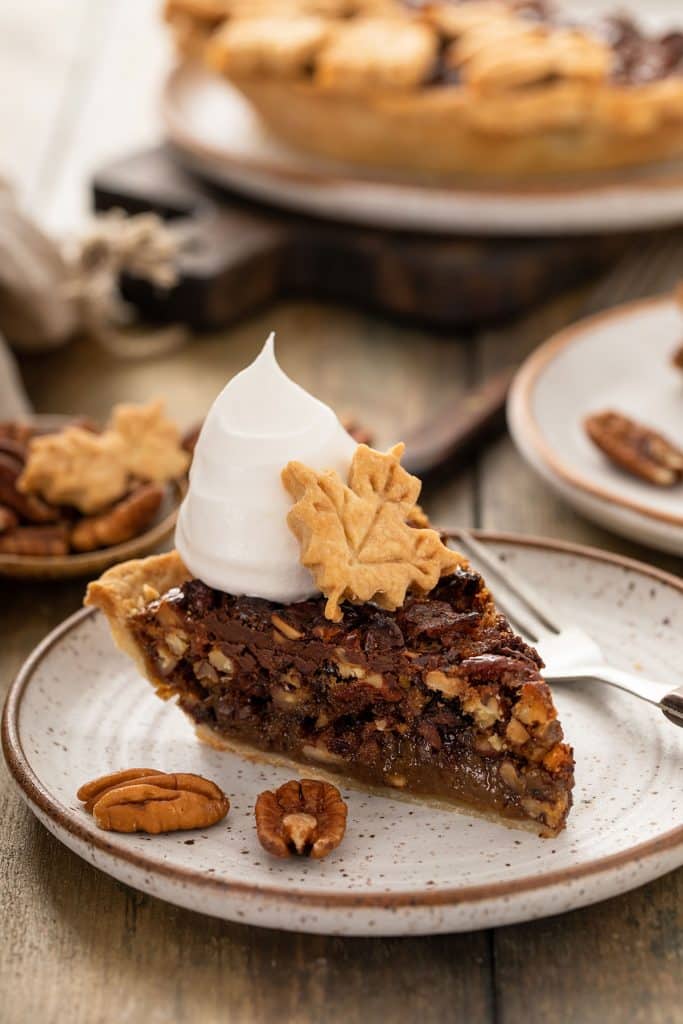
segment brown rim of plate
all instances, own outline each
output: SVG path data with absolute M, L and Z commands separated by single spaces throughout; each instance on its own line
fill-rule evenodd
M 177 883 L 191 883 L 245 897 L 275 899 L 310 907 L 397 909 L 401 907 L 427 907 L 479 902 L 546 888 L 618 868 L 631 862 L 644 860 L 683 845 L 683 824 L 660 836 L 619 853 L 600 858 L 587 865 L 551 872 L 526 880 L 446 889 L 434 892 L 423 890 L 392 894 L 375 895 L 327 894 L 312 892 L 289 892 L 284 888 L 232 882 L 226 879 L 210 877 L 204 872 L 170 866 L 159 860 L 118 847 L 107 839 L 107 834 L 88 824 L 88 819 L 55 801 L 35 775 L 22 749 L 18 725 L 22 696 L 36 668 L 51 648 L 84 619 L 98 613 L 96 609 L 81 609 L 58 626 L 33 651 L 10 686 L 2 716 L 2 747 L 9 770 L 28 802 L 70 836 L 138 869 L 160 874 Z M 472 531 L 481 540 L 556 551 L 603 562 L 648 576 L 683 595 L 683 580 L 632 559 L 585 546 L 543 538 L 485 531 Z M 447 531 L 446 537 L 457 539 L 458 531 Z
M 226 149 L 199 141 L 187 128 L 184 119 L 177 114 L 177 107 L 172 98 L 179 82 L 190 73 L 199 71 L 209 77 L 210 73 L 190 59 L 174 66 L 167 76 L 161 92 L 160 107 L 163 125 L 170 143 L 195 158 L 221 163 L 245 172 L 265 174 L 292 183 L 329 188 L 358 185 L 383 190 L 388 188 L 412 191 L 420 189 L 433 193 L 452 193 L 463 197 L 483 200 L 521 198 L 563 198 L 624 191 L 639 191 L 643 189 L 666 189 L 683 187 L 683 176 L 676 165 L 674 173 L 648 177 L 647 173 L 668 168 L 666 164 L 648 164 L 625 169 L 625 177 L 604 178 L 569 187 L 565 183 L 556 185 L 551 182 L 526 185 L 500 187 L 493 183 L 488 190 L 454 183 L 447 178 L 427 182 L 417 179 L 413 182 L 395 178 L 382 179 L 363 174 L 364 167 L 350 164 L 348 176 L 333 169 L 328 170 L 321 168 L 320 172 L 284 166 L 276 162 L 229 153 Z M 226 87 L 237 89 L 226 80 L 221 80 Z M 321 156 L 314 158 L 322 162 L 326 159 Z M 604 174 L 617 174 L 613 171 Z
M 671 304 L 672 295 L 645 298 L 622 304 L 613 309 L 585 318 L 558 332 L 528 357 L 514 378 L 511 388 L 511 401 L 522 422 L 523 429 L 534 449 L 549 469 L 564 482 L 608 503 L 619 506 L 650 519 L 676 526 L 683 526 L 683 516 L 661 511 L 628 498 L 606 487 L 594 483 L 579 471 L 565 464 L 545 439 L 532 408 L 533 392 L 541 373 L 554 358 L 579 337 L 597 325 L 619 320 L 644 309 Z M 644 482 L 644 486 L 655 487 Z

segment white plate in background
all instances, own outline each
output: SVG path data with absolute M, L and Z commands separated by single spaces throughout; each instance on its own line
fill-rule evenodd
M 559 332 L 531 354 L 515 377 L 508 401 L 509 428 L 520 452 L 554 490 L 586 516 L 620 534 L 665 551 L 683 556 L 683 482 L 671 488 L 658 487 L 629 474 L 612 464 L 588 438 L 581 423 L 587 414 L 613 408 L 656 428 L 683 447 L 683 372 L 671 365 L 672 352 L 683 343 L 683 314 L 672 297 L 636 301 L 587 319 Z

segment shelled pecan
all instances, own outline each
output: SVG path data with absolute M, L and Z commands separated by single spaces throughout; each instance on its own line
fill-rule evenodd
M 57 556 L 66 555 L 69 550 L 69 534 L 68 525 L 61 523 L 51 525 L 39 526 L 19 526 L 0 534 L 0 554 L 6 554 L 28 556 Z
M 134 769 L 98 779 L 81 787 L 77 795 L 91 812 L 98 826 L 104 830 L 128 833 L 141 831 L 152 834 L 209 827 L 223 819 L 231 808 L 228 798 L 215 783 L 195 774 L 183 773 L 166 774 L 147 769 Z
M 586 432 L 595 445 L 612 461 L 621 468 L 642 479 L 659 486 L 672 486 L 683 478 L 683 451 L 660 433 L 618 412 L 609 410 L 586 417 L 584 424 Z
M 14 510 L 4 505 L 0 505 L 0 535 L 17 526 L 19 520 Z
M 164 486 L 157 484 L 147 484 L 141 486 L 107 510 L 95 516 L 85 517 L 76 523 L 71 534 L 71 546 L 75 551 L 85 552 L 122 543 L 142 533 L 149 525 L 160 507 L 164 493 Z
M 293 854 L 309 856 L 314 859 L 322 859 L 340 844 L 345 833 L 347 814 L 347 807 L 338 789 L 329 783 L 306 779 L 289 781 L 274 792 L 266 791 L 260 794 L 256 802 L 255 813 L 258 838 L 264 848 L 275 857 L 286 858 Z
M 17 483 L 22 471 L 22 462 L 14 456 L 2 451 L 0 455 L 0 504 L 10 507 L 23 519 L 35 524 L 56 522 L 60 517 L 60 509 L 49 505 L 36 495 L 22 493 L 18 490 Z

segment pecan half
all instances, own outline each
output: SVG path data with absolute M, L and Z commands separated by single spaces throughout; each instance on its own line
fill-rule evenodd
M 82 785 L 77 792 L 77 799 L 85 803 L 85 809 L 88 813 L 92 813 L 94 803 L 107 792 L 122 784 L 165 774 L 157 769 L 133 768 L 101 776 Z
M 64 523 L 44 526 L 19 526 L 0 534 L 0 553 L 27 556 L 59 556 L 68 554 L 69 550 L 68 528 Z
M 683 370 L 683 344 L 681 344 L 674 352 L 672 355 L 672 364 L 677 368 Z
M 216 784 L 198 775 L 182 773 L 171 774 L 157 773 L 143 769 L 134 769 L 114 776 L 106 776 L 80 788 L 78 792 L 79 798 L 86 800 L 86 810 L 90 809 L 99 827 L 106 830 L 128 833 L 140 831 L 152 834 L 209 827 L 226 817 L 230 807 L 229 800 Z
M 18 517 L 13 509 L 9 508 L 8 506 L 0 505 L 0 535 L 12 529 L 18 525 Z
M 164 486 L 157 484 L 148 484 L 141 486 L 128 496 L 116 503 L 108 510 L 98 515 L 83 518 L 74 526 L 71 536 L 71 544 L 74 550 L 82 552 L 90 551 L 122 543 L 139 535 L 148 527 L 159 509 L 164 493 Z
M 27 444 L 30 439 L 35 433 L 35 427 L 27 422 L 15 421 L 2 421 L 0 424 L 0 438 L 16 441 L 23 445 Z
M 12 438 L 0 436 L 0 454 L 8 455 L 23 465 L 27 456 L 27 448 L 26 444 Z
M 10 507 L 22 518 L 34 523 L 46 523 L 53 522 L 59 519 L 60 513 L 59 509 L 49 505 L 37 495 L 20 493 L 17 487 L 17 481 L 22 472 L 23 464 L 16 456 L 3 452 L 0 456 L 0 503 Z
M 648 427 L 617 412 L 609 410 L 585 418 L 584 425 L 588 436 L 603 453 L 621 468 L 642 479 L 660 486 L 672 486 L 683 477 L 683 451 L 662 435 Z
M 275 857 L 286 858 L 293 854 L 309 856 L 314 859 L 322 859 L 340 844 L 345 832 L 347 816 L 347 807 L 338 789 L 329 783 L 307 779 L 289 781 L 274 792 L 267 791 L 260 794 L 256 802 L 255 813 L 258 838 L 262 846 Z

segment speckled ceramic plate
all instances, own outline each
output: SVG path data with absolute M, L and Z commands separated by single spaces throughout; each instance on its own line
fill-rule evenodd
M 49 636 L 31 656 L 10 691 L 3 722 L 3 745 L 9 767 L 31 809 L 55 836 L 91 864 L 140 890 L 204 913 L 262 926 L 347 935 L 402 935 L 467 930 L 526 920 L 575 908 L 626 891 L 683 864 L 683 733 L 653 708 L 619 693 L 587 684 L 557 688 L 556 699 L 568 739 L 574 744 L 577 762 L 575 803 L 566 832 L 551 840 L 465 814 L 367 794 L 342 787 L 349 806 L 349 824 L 343 844 L 323 862 L 271 859 L 259 846 L 252 820 L 256 794 L 291 777 L 287 770 L 261 766 L 200 744 L 181 711 L 159 700 L 128 659 L 115 649 L 102 615 L 88 610 L 74 615 Z M 548 541 L 482 535 L 562 613 L 599 636 L 616 664 L 650 673 L 670 686 L 682 684 L 683 582 L 648 567 L 594 551 Z M 82 781 L 113 769 L 136 765 L 197 772 L 216 780 L 232 798 L 227 820 L 208 831 L 149 837 L 99 832 L 74 796 Z
M 538 235 L 607 232 L 680 223 L 683 219 L 683 168 L 682 163 L 544 182 L 500 183 L 483 184 L 480 178 L 418 180 L 383 169 L 374 171 L 324 160 L 289 148 L 272 136 L 243 97 L 225 82 L 196 65 L 188 63 L 171 72 L 164 89 L 162 107 L 165 131 L 181 162 L 204 177 L 256 199 L 319 216 L 382 227 L 435 232 L 464 232 L 482 235 Z
M 680 444 L 683 438 L 683 373 L 672 365 L 671 356 L 683 341 L 683 314 L 671 296 L 633 302 L 580 322 L 555 335 L 528 358 L 514 379 L 508 402 L 509 428 L 522 455 L 559 494 L 584 514 L 616 532 L 674 554 L 683 555 L 683 484 L 664 489 L 642 481 L 613 465 L 589 440 L 582 426 L 584 416 L 610 407 L 651 425 Z
M 185 483 L 174 482 L 168 485 L 160 507 L 150 526 L 141 534 L 123 543 L 89 552 L 55 556 L 41 556 L 15 555 L 0 553 L 0 577 L 19 579 L 49 580 L 82 577 L 95 577 L 114 564 L 130 559 L 144 556 L 154 551 L 171 536 L 174 529 L 178 510 L 185 491 Z M 71 421 L 69 417 L 57 415 L 36 415 L 32 419 L 44 428 L 60 427 Z

